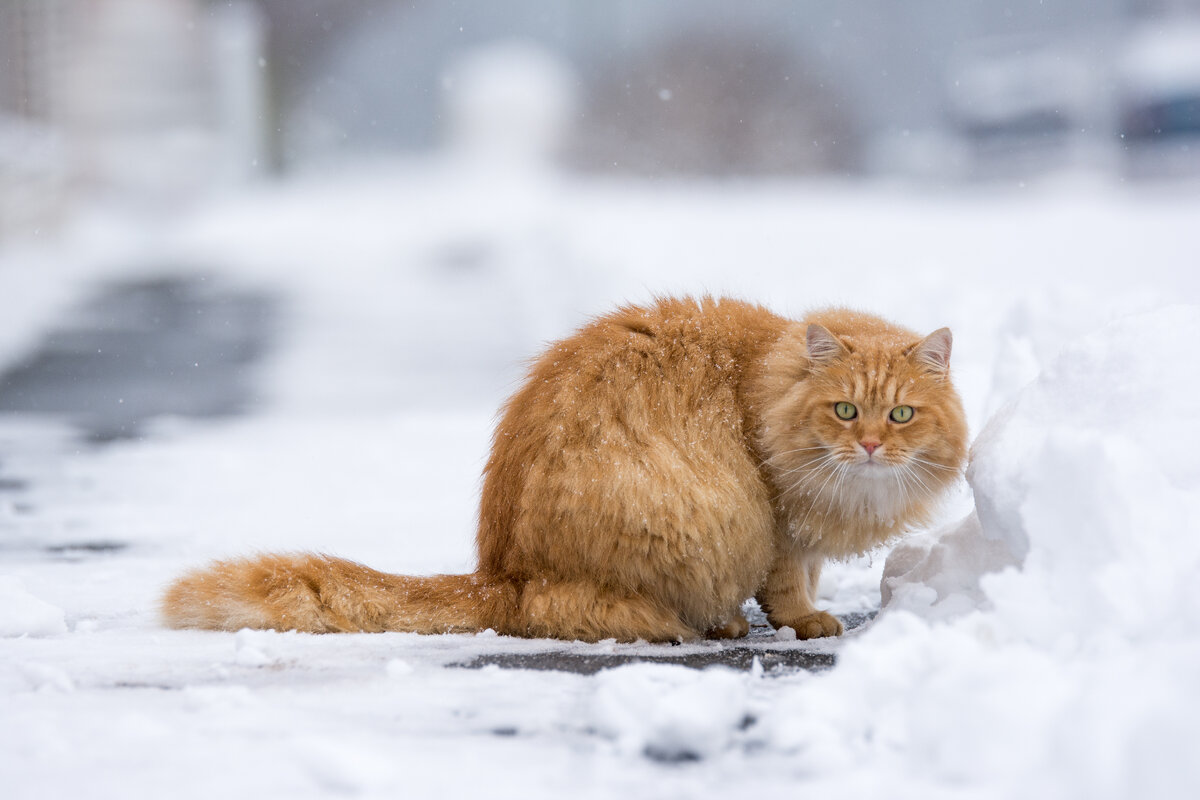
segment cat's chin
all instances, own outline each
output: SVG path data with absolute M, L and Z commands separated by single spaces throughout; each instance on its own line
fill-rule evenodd
M 856 473 L 861 477 L 874 478 L 892 478 L 894 472 L 898 469 L 898 465 L 874 459 L 866 459 L 855 462 Z

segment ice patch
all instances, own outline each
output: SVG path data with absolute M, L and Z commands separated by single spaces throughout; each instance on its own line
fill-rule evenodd
M 19 579 L 13 576 L 0 576 L 0 637 L 41 636 L 53 636 L 67 633 L 65 614 L 62 610 L 30 594 Z

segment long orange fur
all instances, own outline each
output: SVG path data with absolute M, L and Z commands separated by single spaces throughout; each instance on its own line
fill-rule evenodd
M 478 565 L 475 574 L 414 577 L 385 574 L 349 561 L 315 554 L 275 555 L 219 562 L 180 577 L 166 592 L 161 610 L 169 626 L 232 630 L 248 627 L 315 632 L 398 631 L 437 633 L 491 629 L 510 636 L 666 641 L 742 636 L 749 630 L 739 606 L 755 595 L 774 626 L 790 625 L 802 639 L 841 633 L 839 620 L 814 606 L 822 562 L 866 551 L 927 520 L 939 496 L 960 475 L 967 448 L 963 409 L 949 377 L 950 334 L 945 328 L 924 338 L 871 315 L 831 309 L 794 322 L 742 301 L 666 299 L 646 307 L 629 306 L 599 319 L 545 351 L 503 411 L 485 470 L 477 535 Z M 912 419 L 901 424 L 888 416 L 899 405 L 914 408 Z M 834 412 L 838 402 L 853 403 L 857 417 L 844 421 Z

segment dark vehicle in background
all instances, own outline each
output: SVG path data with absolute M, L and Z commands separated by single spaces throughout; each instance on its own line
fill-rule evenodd
M 1138 177 L 1163 177 L 1183 174 L 1200 175 L 1200 23 L 1178 23 L 1142 28 L 1130 38 L 1120 60 L 1117 95 L 1119 136 L 1127 156 L 1127 172 Z

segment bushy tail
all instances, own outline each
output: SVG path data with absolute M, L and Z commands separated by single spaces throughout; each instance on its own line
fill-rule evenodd
M 511 606 L 511 591 L 488 583 L 478 575 L 400 576 L 383 573 L 350 561 L 316 554 L 266 555 L 248 559 L 221 561 L 182 576 L 167 589 L 162 602 L 162 615 L 169 627 L 232 630 L 248 628 L 303 631 L 316 633 L 405 631 L 423 633 L 469 632 L 502 627 Z

